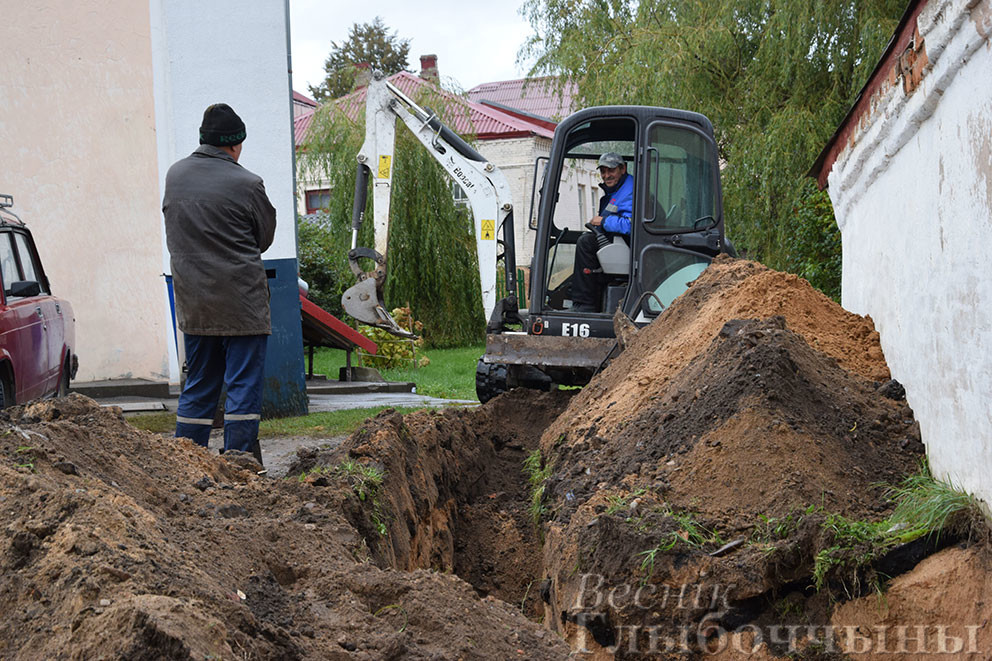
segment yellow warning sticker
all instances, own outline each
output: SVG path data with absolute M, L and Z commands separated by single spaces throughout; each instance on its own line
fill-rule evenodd
M 484 240 L 495 240 L 495 220 L 482 219 L 481 222 L 481 238 Z
M 390 177 L 391 161 L 391 155 L 380 155 L 379 160 L 378 173 L 377 177 L 380 179 L 387 179 Z

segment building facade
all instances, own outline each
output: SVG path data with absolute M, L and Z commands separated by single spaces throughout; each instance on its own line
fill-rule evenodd
M 813 168 L 822 186 L 828 185 L 843 243 L 843 307 L 871 316 L 880 334 L 883 350 L 894 377 L 902 382 L 919 423 L 934 474 L 992 504 L 992 358 L 985 343 L 992 340 L 992 284 L 988 277 L 988 246 L 992 240 L 992 66 L 992 0 L 921 0 L 911 3 L 894 38 L 857 103 Z
M 0 147 L 4 160 L 3 192 L 14 195 L 19 213 L 35 233 L 54 289 L 72 302 L 77 316 L 78 382 L 128 378 L 177 383 L 180 377 L 182 343 L 175 330 L 170 303 L 169 266 L 161 208 L 166 170 L 198 147 L 198 128 L 206 105 L 228 102 L 245 120 L 248 134 L 240 164 L 262 176 L 280 221 L 273 244 L 263 257 L 270 274 L 274 327 L 266 369 L 277 392 L 266 397 L 270 412 L 275 401 L 292 400 L 298 410 L 304 381 L 297 286 L 291 83 L 288 71 L 288 2 L 253 4 L 250 12 L 237 0 L 203 3 L 196 0 L 82 0 L 52 5 L 10 4 L 2 31 L 5 56 L 0 61 Z M 218 37 L 220 24 L 229 38 Z

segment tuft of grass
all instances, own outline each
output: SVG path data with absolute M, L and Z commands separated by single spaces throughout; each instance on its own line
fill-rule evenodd
M 646 488 L 640 488 L 624 496 L 613 495 L 606 497 L 609 504 L 604 514 L 612 515 L 627 508 L 632 500 L 648 492 Z
M 359 500 L 363 502 L 369 502 L 372 506 L 369 513 L 370 519 L 378 534 L 383 537 L 388 536 L 388 528 L 380 497 L 381 488 L 384 482 L 385 472 L 372 464 L 365 464 L 354 460 L 348 459 L 334 466 L 318 466 L 299 475 L 298 482 L 306 482 L 310 477 L 327 476 L 345 480 Z
M 548 510 L 543 501 L 546 481 L 551 476 L 553 468 L 551 462 L 544 462 L 540 449 L 536 449 L 523 460 L 523 471 L 527 475 L 531 490 L 530 504 L 528 510 L 534 525 L 539 526 L 541 520 Z
M 696 520 L 693 514 L 688 511 L 677 511 L 667 508 L 661 512 L 676 524 L 676 530 L 669 531 L 662 534 L 656 546 L 640 553 L 643 557 L 640 568 L 643 573 L 642 584 L 646 583 L 653 575 L 656 558 L 659 553 L 667 553 L 680 544 L 693 548 L 698 548 L 708 545 L 721 546 L 725 541 L 714 531 L 704 526 Z
M 899 485 L 890 489 L 886 495 L 897 503 L 893 513 L 888 520 L 891 530 L 886 534 L 899 543 L 905 543 L 931 534 L 939 537 L 942 533 L 965 534 L 970 533 L 975 525 L 983 520 L 982 511 L 974 497 L 959 490 L 949 484 L 935 479 L 925 462 L 918 473 L 907 478 Z
M 815 557 L 813 576 L 815 588 L 820 591 L 830 575 L 840 573 L 849 576 L 857 589 L 860 573 L 867 573 L 869 580 L 874 581 L 876 590 L 881 590 L 878 578 L 870 568 L 875 561 L 896 546 L 932 535 L 936 539 L 943 534 L 970 534 L 976 527 L 985 525 L 980 507 L 974 497 L 934 478 L 925 460 L 921 465 L 919 472 L 906 478 L 898 485 L 887 490 L 887 496 L 896 503 L 893 513 L 883 521 L 871 522 L 851 520 L 837 514 L 827 514 L 822 525 L 823 532 L 832 544 L 820 550 Z
M 852 520 L 838 514 L 827 514 L 821 529 L 832 541 L 832 545 L 819 551 L 814 559 L 813 580 L 817 592 L 823 587 L 828 576 L 835 570 L 849 569 L 853 582 L 857 588 L 859 571 L 870 564 L 894 544 L 885 537 L 886 522 L 871 522 Z

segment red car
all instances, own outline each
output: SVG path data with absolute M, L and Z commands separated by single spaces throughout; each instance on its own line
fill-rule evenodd
M 76 375 L 78 360 L 72 350 L 75 344 L 73 309 L 69 303 L 53 295 L 30 232 L 19 218 L 9 210 L 13 203 L 12 196 L 0 194 L 0 282 L 3 286 L 0 301 L 0 408 L 40 398 L 67 394 L 70 380 Z

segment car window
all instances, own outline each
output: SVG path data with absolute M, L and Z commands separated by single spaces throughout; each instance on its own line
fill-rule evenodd
M 41 287 L 43 293 L 47 293 L 44 284 L 40 275 L 40 269 L 37 268 L 34 254 L 25 235 L 16 232 L 15 240 L 23 274 L 23 280 L 28 281 L 37 281 Z
M 20 280 L 17 264 L 11 239 L 11 235 L 7 231 L 0 234 L 0 275 L 2 277 L 5 294 L 9 296 L 11 283 Z

